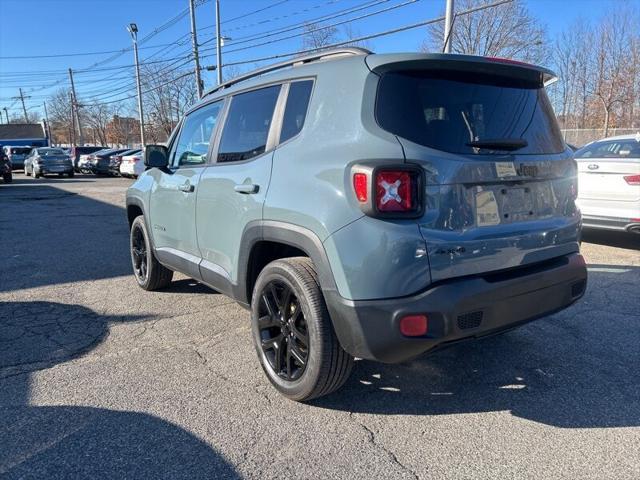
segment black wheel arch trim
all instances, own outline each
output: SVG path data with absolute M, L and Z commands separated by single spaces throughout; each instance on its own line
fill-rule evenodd
M 344 348 L 348 348 L 358 342 L 358 332 L 353 329 L 347 317 L 341 314 L 341 309 L 333 304 L 340 298 L 325 248 L 319 237 L 313 232 L 305 227 L 284 222 L 269 220 L 257 220 L 247 224 L 242 237 L 238 266 L 239 266 L 238 283 L 235 287 L 235 299 L 242 305 L 246 307 L 250 306 L 252 292 L 248 291 L 248 284 L 250 268 L 249 262 L 253 248 L 259 241 L 268 241 L 280 243 L 294 247 L 304 252 L 312 261 L 315 267 L 322 292 L 330 315 L 331 321 L 339 341 Z

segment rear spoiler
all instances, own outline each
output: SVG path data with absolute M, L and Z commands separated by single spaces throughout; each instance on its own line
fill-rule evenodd
M 508 59 L 467 55 L 430 53 L 422 54 L 409 53 L 405 54 L 376 54 L 368 55 L 365 60 L 367 65 L 372 72 L 380 74 L 390 71 L 415 70 L 444 70 L 497 75 L 537 83 L 542 86 L 550 85 L 557 80 L 557 75 L 552 71 L 543 67 Z

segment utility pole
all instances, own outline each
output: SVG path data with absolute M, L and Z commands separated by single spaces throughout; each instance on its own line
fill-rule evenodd
M 195 68 L 195 77 L 197 86 L 197 90 L 198 98 L 202 98 L 202 93 L 203 87 L 201 79 L 200 67 L 198 49 L 197 32 L 196 28 L 195 13 L 195 9 L 194 0 L 189 0 L 190 13 L 191 25 L 191 34 L 192 38 L 193 52 Z
M 7 107 L 3 107 L 4 113 L 5 111 L 6 121 L 8 125 L 9 123 L 8 109 Z
M 454 16 L 454 0 L 446 0 L 445 22 L 444 35 L 444 44 L 443 53 L 450 53 L 451 47 L 451 39 Z
M 217 0 L 215 5 L 216 9 L 216 46 L 217 68 L 217 82 L 219 86 L 222 82 L 221 45 L 222 41 L 221 37 L 220 20 L 220 7 L 219 0 Z
M 78 142 L 80 145 L 84 145 L 83 137 L 83 133 L 80 119 L 79 110 L 79 105 L 77 101 L 77 98 L 75 89 L 73 75 L 72 70 L 73 69 L 69 68 L 69 74 L 71 86 L 72 94 L 72 113 L 75 114 L 75 121 L 77 125 L 78 131 Z
M 43 103 L 44 107 L 45 115 L 46 127 L 46 131 L 49 141 L 49 143 L 52 143 L 52 140 L 50 127 L 48 114 L 46 101 Z
M 76 140 L 75 136 L 76 132 L 75 118 L 73 109 L 74 99 L 73 94 L 74 93 L 70 92 L 69 93 L 71 104 L 72 111 L 71 112 L 71 125 L 70 136 L 69 140 L 71 145 L 76 146 Z
M 140 73 L 138 55 L 137 36 L 138 28 L 135 23 L 131 23 L 127 28 L 132 38 L 134 49 L 134 56 L 136 72 L 137 93 L 138 99 L 138 108 L 140 128 L 140 135 L 141 145 L 144 149 L 145 143 L 144 120 L 140 77 Z
M 27 111 L 26 109 L 24 100 L 25 98 L 24 96 L 21 88 L 19 88 L 20 95 L 19 97 L 21 101 L 24 115 L 25 123 L 28 123 L 28 118 Z

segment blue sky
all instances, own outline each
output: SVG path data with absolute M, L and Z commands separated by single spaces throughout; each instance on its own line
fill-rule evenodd
M 80 99 L 95 96 L 103 101 L 114 100 L 135 93 L 131 88 L 132 68 L 112 69 L 133 64 L 133 53 L 129 50 L 118 56 L 111 53 L 48 58 L 10 59 L 4 57 L 116 51 L 131 46 L 131 41 L 125 26 L 131 22 L 137 22 L 141 39 L 180 14 L 188 5 L 188 0 L 0 0 L 0 107 L 11 107 L 10 115 L 21 111 L 20 103 L 11 98 L 17 95 L 20 85 L 29 97 L 26 102 L 30 111 L 41 111 L 43 100 L 58 88 L 68 86 L 67 68 L 86 71 L 75 74 L 76 87 Z M 364 0 L 221 0 L 221 14 L 223 21 L 223 34 L 231 38 L 227 49 L 232 50 L 232 43 L 248 36 L 306 21 L 373 2 Z M 536 18 L 546 25 L 551 37 L 576 18 L 595 19 L 624 0 L 526 0 L 527 7 Z M 444 8 L 445 0 L 419 0 L 414 3 L 352 23 L 352 33 L 365 35 L 437 17 Z M 179 59 L 189 51 L 189 17 L 185 16 L 141 44 L 140 59 L 178 58 L 170 62 L 184 63 Z M 369 41 L 372 49 L 380 52 L 417 50 L 425 37 L 424 27 Z M 229 53 L 224 56 L 223 62 L 237 62 L 301 49 L 300 37 Z M 202 49 L 213 46 L 215 9 L 213 0 L 205 1 L 196 11 L 200 43 L 210 42 Z M 380 5 L 332 20 L 335 22 L 407 2 L 407 0 L 382 0 Z M 203 65 L 215 65 L 214 51 L 204 51 Z M 215 82 L 212 73 L 205 72 L 205 84 L 211 87 Z M 247 64 L 244 69 L 251 69 L 254 64 Z M 91 69 L 96 62 L 105 62 Z M 640 0 L 626 0 L 640 4 Z M 176 45 L 176 39 L 185 43 Z

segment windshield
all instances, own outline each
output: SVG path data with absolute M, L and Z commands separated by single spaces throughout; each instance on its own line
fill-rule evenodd
M 411 71 L 386 73 L 380 81 L 376 105 L 376 118 L 382 128 L 415 143 L 447 152 L 467 154 L 503 154 L 508 151 L 520 154 L 534 154 L 557 153 L 564 151 L 565 146 L 550 103 L 543 87 L 513 79 L 482 74 L 474 74 L 446 71 Z

